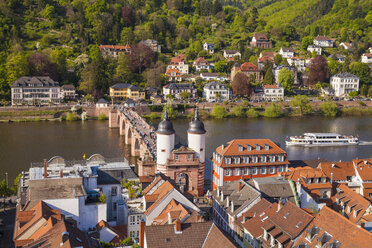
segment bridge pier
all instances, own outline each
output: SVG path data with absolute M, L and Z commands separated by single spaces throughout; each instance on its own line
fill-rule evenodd
M 125 135 L 125 130 L 126 126 L 127 126 L 125 122 L 125 118 L 121 117 L 122 118 L 119 118 L 120 127 L 119 128 L 119 134 L 122 135 L 120 136 Z
M 136 137 L 136 135 L 134 135 L 132 136 L 131 145 L 131 156 L 140 156 L 140 145 L 141 141 L 140 138 Z
M 132 136 L 133 136 L 131 128 L 130 129 L 129 125 L 125 125 L 125 144 L 132 144 Z
M 115 128 L 119 127 L 118 118 L 119 120 L 119 115 L 117 110 L 113 109 L 112 108 L 109 112 L 109 128 Z

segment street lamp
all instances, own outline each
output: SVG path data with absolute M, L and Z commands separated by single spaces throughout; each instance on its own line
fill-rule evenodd
M 8 173 L 6 171 L 5 175 L 6 173 L 6 184 L 8 188 Z

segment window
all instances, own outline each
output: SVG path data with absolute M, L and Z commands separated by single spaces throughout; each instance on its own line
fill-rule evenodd
M 165 152 L 166 150 L 165 149 L 161 149 L 161 152 Z
M 279 166 L 277 169 L 278 173 L 281 172 L 285 171 L 284 170 L 283 166 Z
M 252 158 L 252 162 L 254 163 L 258 163 L 258 158 L 259 157 L 255 156 L 253 157 Z
M 270 155 L 270 162 L 275 162 L 275 155 Z
M 279 162 L 283 162 L 284 160 L 284 156 L 285 155 L 282 154 L 278 155 L 278 158 Z
M 260 170 L 260 174 L 266 174 L 266 167 L 261 167 Z
M 269 172 L 271 174 L 275 174 L 275 167 L 271 166 L 273 167 L 270 167 Z
M 234 164 L 240 164 L 240 157 L 234 157 Z
M 136 224 L 136 216 L 135 215 L 131 215 L 130 217 L 129 215 L 130 220 L 129 225 L 132 226 Z
M 179 155 L 175 155 L 175 160 L 178 161 L 179 159 Z
M 258 173 L 257 167 L 253 167 L 251 168 L 251 172 L 253 175 L 257 175 Z
M 231 158 L 227 157 L 225 159 L 225 163 L 227 164 L 231 164 Z
M 247 150 L 250 151 L 252 150 L 252 147 L 249 145 L 247 145 Z
M 111 194 L 112 196 L 116 196 L 117 194 L 117 188 L 118 187 L 115 186 L 111 187 Z
M 231 169 L 225 169 L 225 176 L 231 176 Z
M 266 156 L 261 156 L 261 161 L 262 163 L 266 163 L 267 159 Z
M 192 158 L 191 154 L 188 154 L 187 157 L 188 160 L 191 160 Z
M 239 145 L 238 146 L 239 153 L 240 152 L 244 151 L 243 150 L 243 146 Z
M 136 222 L 138 226 L 140 223 L 141 219 L 141 215 L 137 215 L 137 222 Z
M 235 168 L 234 171 L 234 176 L 239 176 L 241 171 L 240 170 L 242 169 L 238 168 Z
M 249 168 L 243 168 L 243 175 L 249 175 Z
M 248 164 L 249 162 L 249 157 L 243 157 L 243 162 L 244 164 Z

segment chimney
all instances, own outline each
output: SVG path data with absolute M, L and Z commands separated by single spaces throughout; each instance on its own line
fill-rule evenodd
M 172 224 L 172 220 L 170 212 L 168 212 L 168 224 Z
M 221 147 L 223 151 L 225 148 L 224 144 L 223 143 Z
M 178 234 L 182 233 L 181 228 L 181 222 L 179 218 L 177 218 L 175 222 L 175 233 Z
M 60 172 L 60 178 L 63 178 L 63 169 L 61 169 Z
M 282 200 L 280 197 L 278 204 L 277 212 L 279 212 L 283 206 Z
M 62 235 L 62 245 L 63 243 L 64 245 L 65 241 L 66 243 L 69 238 L 69 233 L 67 232 L 63 232 Z
M 144 236 L 145 228 L 145 224 L 144 220 L 141 220 L 139 230 L 139 247 L 143 248 L 144 246 Z
M 47 161 L 48 160 L 44 159 L 44 178 L 47 178 Z
M 238 183 L 238 191 L 240 192 L 242 188 L 242 183 L 240 180 Z

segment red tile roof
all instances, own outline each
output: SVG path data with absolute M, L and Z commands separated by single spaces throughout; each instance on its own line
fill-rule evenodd
M 339 242 L 341 246 L 339 247 L 345 247 L 362 248 L 369 247 L 372 243 L 372 234 L 356 225 L 341 215 L 336 212 L 325 206 L 321 210 L 315 217 L 313 221 L 307 227 L 296 242 L 295 245 L 296 246 L 303 244 L 307 244 L 309 248 L 315 248 L 320 240 L 325 237 L 324 234 L 327 233 L 332 237 L 325 245 L 330 244 L 333 242 Z M 309 240 L 307 237 L 313 231 L 314 235 L 313 238 Z
M 264 88 L 267 89 L 279 89 L 278 85 L 274 84 L 272 85 L 264 85 Z
M 209 62 L 207 60 L 206 61 L 204 57 L 200 57 L 196 59 L 194 63 L 195 65 L 199 65 L 203 63 L 204 64 L 209 65 Z
M 370 206 L 370 202 L 362 196 L 349 188 L 346 184 L 339 184 L 336 190 L 337 193 L 331 197 L 332 203 L 332 207 L 337 211 L 341 211 L 343 207 L 345 210 L 345 214 L 348 219 L 354 223 L 358 223 L 367 210 Z M 354 219 L 354 209 L 356 214 Z M 348 207 L 350 207 L 350 212 L 348 211 Z
M 331 178 L 331 173 L 333 173 L 333 180 L 338 181 L 345 181 L 350 177 L 355 176 L 355 172 L 354 167 L 352 162 L 321 162 L 318 167 L 323 171 L 328 178 Z
M 357 172 L 363 181 L 371 181 L 372 179 L 372 159 L 355 159 L 354 158 L 353 163 Z
M 259 71 L 258 67 L 254 64 L 249 62 L 246 62 L 242 64 L 240 68 L 242 72 L 243 71 Z

